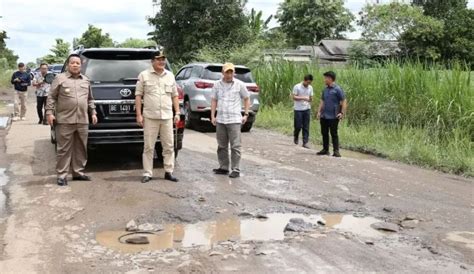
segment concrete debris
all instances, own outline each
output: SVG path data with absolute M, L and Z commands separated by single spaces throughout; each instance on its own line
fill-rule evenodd
M 223 254 L 223 253 L 215 251 L 213 251 L 209 253 L 209 256 L 212 256 L 210 257 L 215 256 L 222 256 Z
M 313 224 L 306 222 L 303 219 L 299 218 L 294 218 L 290 219 L 284 230 L 286 233 L 286 231 L 297 232 L 305 232 L 313 230 Z
M 399 227 L 397 224 L 385 222 L 379 222 L 371 225 L 372 228 L 379 230 L 393 232 L 399 232 Z
M 412 229 L 417 227 L 419 222 L 418 220 L 405 220 L 407 221 L 403 221 L 402 220 L 401 225 L 403 228 Z
M 132 231 L 130 232 L 137 231 L 138 231 L 138 227 L 135 221 L 136 220 L 130 220 L 126 225 L 126 231 Z
M 150 232 L 156 232 L 164 230 L 163 226 L 162 226 L 158 224 L 144 223 L 146 224 L 142 224 L 138 225 L 138 229 L 139 231 Z

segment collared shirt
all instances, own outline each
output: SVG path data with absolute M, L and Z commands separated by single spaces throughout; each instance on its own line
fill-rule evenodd
M 297 96 L 301 96 L 312 97 L 313 95 L 313 89 L 311 85 L 308 85 L 308 87 L 304 87 L 303 83 L 298 83 L 300 84 L 295 85 L 293 89 L 293 95 Z M 294 110 L 301 111 L 303 111 L 311 109 L 311 103 L 307 101 L 299 100 L 294 100 Z
M 55 113 L 57 123 L 62 124 L 89 124 L 89 114 L 95 114 L 95 104 L 90 85 L 89 79 L 84 75 L 79 75 L 79 77 L 75 78 L 68 72 L 57 74 L 51 86 L 50 92 L 48 96 L 46 108 L 46 114 L 51 114 Z
M 214 85 L 212 90 L 212 94 L 211 98 L 217 100 L 217 115 L 216 119 L 217 123 L 226 124 L 231 124 L 242 123 L 242 99 L 249 97 L 249 93 L 246 86 L 243 82 L 239 80 L 234 78 L 232 82 L 228 83 L 221 80 L 217 81 Z
M 337 115 L 340 111 L 340 107 L 341 101 L 345 100 L 345 95 L 342 89 L 338 85 L 334 84 L 331 86 L 327 86 L 323 91 L 321 96 L 321 100 L 323 100 L 323 108 L 322 112 L 321 117 L 325 119 L 337 119 Z
M 44 81 L 44 74 L 43 76 L 41 72 L 37 72 L 39 73 L 36 73 L 33 80 L 33 84 L 42 83 L 39 87 L 36 88 L 36 96 L 40 97 L 44 97 L 48 96 L 49 91 L 52 85 L 45 82 Z
M 166 70 L 160 75 L 152 68 L 151 68 L 140 73 L 137 80 L 135 95 L 143 97 L 143 117 L 151 119 L 173 119 L 173 98 L 178 96 L 177 88 L 174 76 L 172 72 Z

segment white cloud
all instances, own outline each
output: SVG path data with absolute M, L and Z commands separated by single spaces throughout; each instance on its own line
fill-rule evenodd
M 25 62 L 33 61 L 38 57 L 48 54 L 56 38 L 62 38 L 66 41 L 72 43 L 73 38 L 78 37 L 86 30 L 89 23 L 102 28 L 103 32 L 109 33 L 115 41 L 122 41 L 129 37 L 140 38 L 147 38 L 147 33 L 152 30 L 145 18 L 152 15 L 152 0 L 118 0 L 114 1 L 108 0 L 104 1 L 98 0 L 66 1 L 48 0 L 34 1 L 0 0 L 0 23 L 0 29 L 6 30 L 8 35 L 7 46 L 12 49 L 20 56 L 20 60 Z
M 33 61 L 38 57 L 48 54 L 51 47 L 54 43 L 56 38 L 62 38 L 71 43 L 74 37 L 79 37 L 87 28 L 87 24 L 93 24 L 103 29 L 104 32 L 109 33 L 115 41 L 122 41 L 129 37 L 140 38 L 147 38 L 146 34 L 153 29 L 147 24 L 146 17 L 153 15 L 152 0 L 88 0 L 74 1 L 44 0 L 34 1 L 0 0 L 0 25 L 0 29 L 5 30 L 10 38 L 7 42 L 8 47 L 14 50 L 20 57 L 21 62 Z M 248 0 L 247 10 L 253 8 L 263 11 L 264 19 L 277 12 L 278 4 L 283 0 Z M 346 0 L 346 6 L 356 15 L 366 2 L 371 0 Z M 351 38 L 357 38 L 361 32 L 355 32 L 347 35 Z M 474 0 L 470 0 L 468 6 L 474 8 Z M 270 26 L 277 26 L 277 21 L 273 20 Z

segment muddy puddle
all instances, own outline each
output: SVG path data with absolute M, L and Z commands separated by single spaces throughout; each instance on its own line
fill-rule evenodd
M 357 218 L 351 215 L 334 214 L 322 215 L 310 215 L 279 213 L 267 214 L 268 219 L 260 219 L 254 218 L 242 219 L 237 217 L 213 221 L 200 222 L 193 224 L 165 224 L 163 231 L 152 233 L 138 233 L 127 235 L 129 233 L 123 230 L 105 231 L 97 233 L 96 240 L 102 245 L 121 252 L 134 252 L 158 250 L 162 249 L 200 246 L 209 247 L 217 243 L 230 240 L 235 241 L 276 241 L 285 239 L 284 229 L 291 218 L 300 218 L 310 223 L 316 224 L 320 221 L 325 221 L 327 229 L 338 230 L 352 233 L 361 237 L 368 238 L 380 238 L 388 235 L 370 227 L 370 225 L 381 220 L 371 217 Z M 126 238 L 144 236 L 148 238 L 149 244 L 125 244 Z

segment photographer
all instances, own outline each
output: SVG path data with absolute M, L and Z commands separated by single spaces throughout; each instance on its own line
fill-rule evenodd
M 18 71 L 14 72 L 11 79 L 11 82 L 14 86 L 15 91 L 14 106 L 14 116 L 13 120 L 18 120 L 18 115 L 21 120 L 25 120 L 26 111 L 27 89 L 31 82 L 31 78 L 30 74 L 26 72 L 26 68 L 24 63 L 18 63 Z

